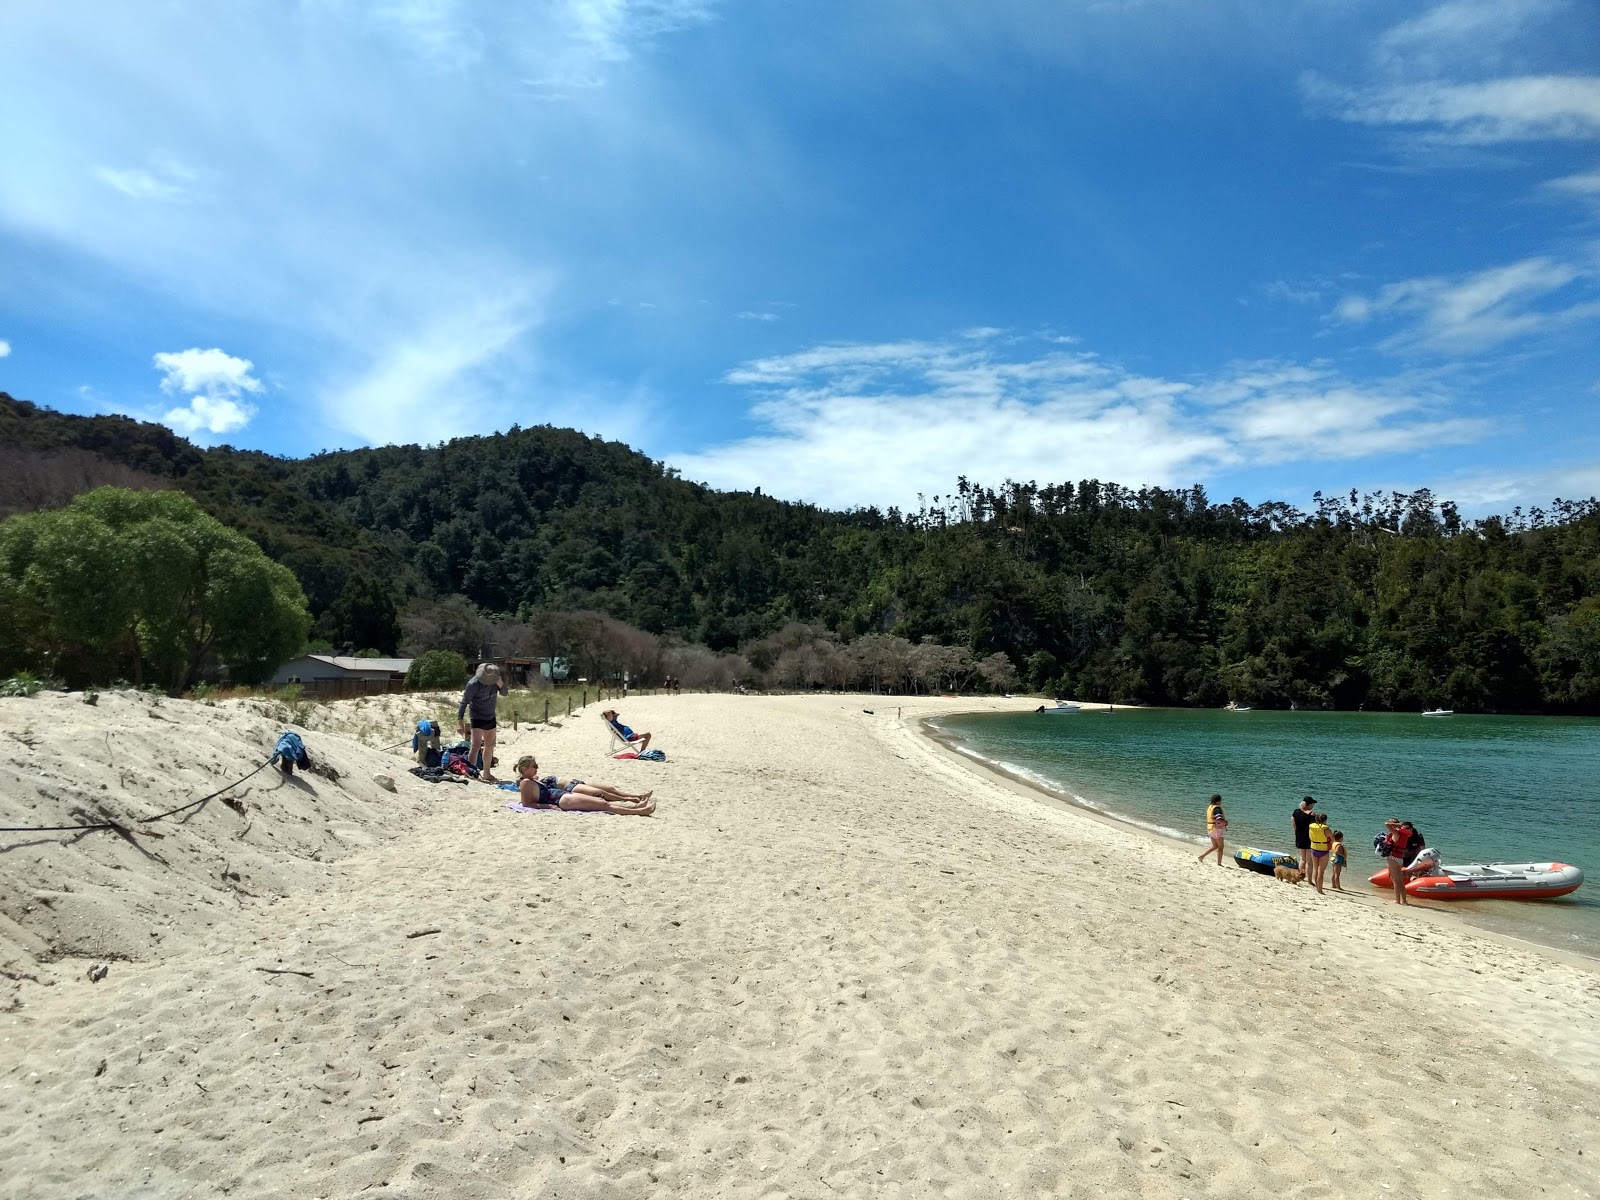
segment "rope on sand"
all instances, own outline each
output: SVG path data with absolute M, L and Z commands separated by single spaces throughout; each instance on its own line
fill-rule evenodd
M 268 758 L 244 776 L 205 796 L 161 813 L 133 821 L 133 825 L 150 824 L 192 809 L 233 789 L 272 764 L 272 758 Z M 89 831 L 103 829 L 112 829 L 126 834 L 130 832 L 126 824 L 115 822 L 103 822 L 43 827 L 32 826 L 16 827 L 0 827 L 0 832 Z

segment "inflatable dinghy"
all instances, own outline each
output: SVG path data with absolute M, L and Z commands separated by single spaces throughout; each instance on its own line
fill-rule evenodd
M 1234 851 L 1233 856 L 1237 866 L 1266 875 L 1272 875 L 1278 866 L 1298 867 L 1300 861 L 1296 855 L 1248 847 L 1242 847 Z
M 1575 892 L 1583 882 L 1583 872 L 1575 866 L 1554 862 L 1539 863 L 1502 863 L 1442 866 L 1437 873 L 1412 878 L 1405 886 L 1409 896 L 1436 900 L 1497 899 L 1525 900 L 1554 898 Z M 1390 886 L 1388 874 L 1386 870 L 1373 874 L 1369 881 L 1375 886 L 1385 888 Z

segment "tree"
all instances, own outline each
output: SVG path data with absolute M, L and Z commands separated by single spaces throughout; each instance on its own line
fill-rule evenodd
M 15 615 L 33 626 L 20 641 L 28 665 L 65 676 L 71 682 L 105 682 L 129 672 L 137 682 L 151 675 L 175 694 L 189 687 L 209 663 L 226 665 L 240 682 L 260 682 L 303 645 L 310 622 L 304 595 L 291 572 L 268 559 L 256 545 L 209 516 L 189 497 L 179 492 L 139 492 L 105 486 L 76 498 L 66 509 L 12 518 L 0 526 L 0 593 L 14 598 Z
M 377 649 L 386 655 L 394 653 L 400 641 L 401 629 L 393 600 L 378 581 L 365 572 L 355 572 L 350 575 L 334 602 L 315 624 L 317 632 L 337 646 L 349 644 Z
M 430 650 L 413 659 L 405 678 L 405 687 L 419 689 L 463 687 L 468 679 L 469 667 L 465 658 L 454 650 Z

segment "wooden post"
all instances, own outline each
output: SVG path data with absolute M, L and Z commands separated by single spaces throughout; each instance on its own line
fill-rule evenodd
M 545 701 L 544 716 L 544 721 L 547 725 L 549 722 L 549 710 L 550 704 L 548 696 Z
M 586 707 L 588 703 L 587 692 L 587 688 L 584 688 L 582 694 L 582 702 L 579 707 Z
M 567 715 L 570 719 L 572 709 L 571 708 L 571 699 L 569 694 L 566 701 L 567 707 Z

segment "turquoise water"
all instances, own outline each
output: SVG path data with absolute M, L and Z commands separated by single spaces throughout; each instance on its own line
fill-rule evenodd
M 1366 888 L 1365 879 L 1381 865 L 1370 847 L 1387 816 L 1412 820 L 1449 863 L 1556 860 L 1581 866 L 1588 877 L 1583 888 L 1569 897 L 1543 902 L 1480 901 L 1449 906 L 1471 922 L 1600 958 L 1600 720 L 1578 719 L 1261 711 L 1118 709 L 1112 714 L 975 714 L 943 718 L 937 726 L 958 738 L 960 748 L 1060 795 L 1163 833 L 1203 844 L 1205 800 L 1220 791 L 1229 818 L 1228 847 L 1291 848 L 1290 811 L 1303 795 L 1313 795 L 1335 829 L 1344 830 L 1350 858 L 1343 885 Z

